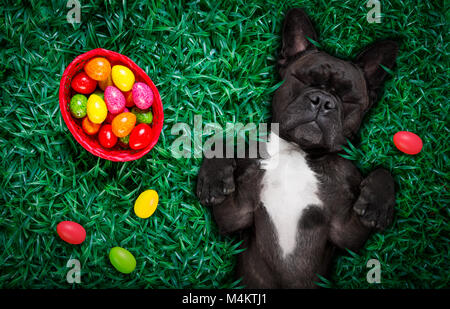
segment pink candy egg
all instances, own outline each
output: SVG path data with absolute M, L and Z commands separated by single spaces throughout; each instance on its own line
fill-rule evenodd
M 133 85 L 132 90 L 132 97 L 135 104 L 139 109 L 145 109 L 149 108 L 152 104 L 154 100 L 154 96 L 153 92 L 149 86 L 144 83 L 140 82 L 137 82 Z
M 126 104 L 125 98 L 122 92 L 117 88 L 113 86 L 109 86 L 105 88 L 104 94 L 105 102 L 110 113 L 115 114 L 121 113 L 125 107 L 125 102 Z
M 394 143 L 397 148 L 401 151 L 407 154 L 413 155 L 418 154 L 421 150 L 423 146 L 423 144 L 421 138 L 415 134 L 411 132 L 405 131 L 399 131 L 394 135 L 393 140 Z

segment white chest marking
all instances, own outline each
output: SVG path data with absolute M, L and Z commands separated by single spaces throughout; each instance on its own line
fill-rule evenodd
M 303 210 L 310 205 L 322 206 L 322 203 L 317 195 L 319 182 L 315 174 L 307 164 L 305 157 L 305 153 L 296 145 L 288 142 L 282 139 L 272 132 L 267 143 L 267 149 L 270 157 L 261 161 L 261 167 L 266 171 L 262 180 L 261 200 L 269 215 L 275 227 L 283 256 L 284 257 L 292 253 L 296 246 L 296 240 L 298 229 L 298 223 Z

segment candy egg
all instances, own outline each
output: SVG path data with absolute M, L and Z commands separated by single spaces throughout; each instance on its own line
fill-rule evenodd
M 141 82 L 138 82 L 133 85 L 132 92 L 133 99 L 134 103 L 139 109 L 143 109 L 143 110 L 148 108 L 152 105 L 154 98 L 153 92 L 150 87 L 146 84 Z
M 82 118 L 86 116 L 87 110 L 87 97 L 81 94 L 77 94 L 72 97 L 72 98 L 70 102 L 69 107 L 71 114 L 76 118 Z
M 135 105 L 133 99 L 132 95 L 132 91 L 127 91 L 129 92 L 125 92 L 124 94 L 126 101 L 126 107 L 131 107 Z
M 73 244 L 80 244 L 85 240 L 86 236 L 86 232 L 84 228 L 79 224 L 75 222 L 69 221 L 61 221 L 57 226 L 57 232 L 61 239 L 68 243 Z
M 71 86 L 76 92 L 84 94 L 89 94 L 93 92 L 97 86 L 97 81 L 96 81 L 88 76 L 85 72 L 80 72 L 72 79 Z
M 396 147 L 401 151 L 407 154 L 413 155 L 418 154 L 421 150 L 423 146 L 423 143 L 420 137 L 415 134 L 411 132 L 405 131 L 398 131 L 393 137 L 393 141 Z
M 125 98 L 122 92 L 117 88 L 113 86 L 107 86 L 104 93 L 105 98 L 105 102 L 110 113 L 115 114 L 122 112 L 125 107 Z
M 124 137 L 128 135 L 133 129 L 136 123 L 136 116 L 129 112 L 125 112 L 127 113 L 122 113 L 113 118 L 112 125 L 112 130 L 114 134 L 118 137 Z
M 108 112 L 107 107 L 103 99 L 99 96 L 95 94 L 91 94 L 89 98 L 87 104 L 87 114 L 89 118 L 90 121 L 97 124 L 101 123 L 106 119 L 107 113 Z
M 115 247 L 110 250 L 109 254 L 109 258 L 111 263 L 114 267 L 117 270 L 122 273 L 127 274 L 131 273 L 136 267 L 136 261 L 133 255 L 127 250 L 123 248 L 119 247 Z
M 151 124 L 153 119 L 153 115 L 150 109 L 146 110 L 142 110 L 137 108 L 138 107 L 133 107 L 131 112 L 136 115 L 137 123 L 140 123 Z
M 135 77 L 132 71 L 128 68 L 124 66 L 120 65 L 114 65 L 111 73 L 113 82 L 116 86 L 118 88 L 122 91 L 126 92 L 131 90 L 133 85 L 135 81 Z
M 140 218 L 147 218 L 151 216 L 155 211 L 157 207 L 159 198 L 157 192 L 154 190 L 147 190 L 143 192 L 142 192 L 137 199 L 134 205 L 134 210 L 136 215 Z
M 82 121 L 82 127 L 84 132 L 89 135 L 93 135 L 97 133 L 99 130 L 101 126 L 101 124 L 92 123 L 87 116 Z
M 98 134 L 99 143 L 105 148 L 112 148 L 117 142 L 117 138 L 113 133 L 111 125 L 107 124 L 101 127 Z
M 110 74 L 111 70 L 111 66 L 108 60 L 99 56 L 88 61 L 84 67 L 84 69 L 87 75 L 91 78 L 97 81 L 99 81 L 106 80 Z
M 129 143 L 130 148 L 137 150 L 140 149 L 144 148 L 150 144 L 152 135 L 151 131 L 151 127 L 146 124 L 139 124 L 131 131 Z
M 98 84 L 99 88 L 103 90 L 103 91 L 109 86 L 113 86 L 113 83 L 112 78 L 110 73 L 107 78 L 104 80 L 98 82 Z

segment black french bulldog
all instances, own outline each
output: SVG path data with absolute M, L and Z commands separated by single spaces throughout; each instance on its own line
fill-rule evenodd
M 337 155 L 343 145 L 357 133 L 364 115 L 377 99 L 377 95 L 387 74 L 380 65 L 393 69 L 398 50 L 397 44 L 392 41 L 382 41 L 364 50 L 353 62 L 341 60 L 317 49 L 306 37 L 317 40 L 312 24 L 302 9 L 291 9 L 287 14 L 283 26 L 281 55 L 279 61 L 279 71 L 284 82 L 274 94 L 272 106 L 274 123 L 279 123 L 279 135 L 272 131 L 265 146 L 267 158 L 244 158 L 240 159 L 220 158 L 204 159 L 198 175 L 197 195 L 203 205 L 212 206 L 215 219 L 221 233 L 240 232 L 245 250 L 238 257 L 237 274 L 248 288 L 314 288 L 319 280 L 318 275 L 326 276 L 335 248 L 357 250 L 363 246 L 371 232 L 383 230 L 392 222 L 395 202 L 394 181 L 389 172 L 379 167 L 364 179 L 353 163 Z

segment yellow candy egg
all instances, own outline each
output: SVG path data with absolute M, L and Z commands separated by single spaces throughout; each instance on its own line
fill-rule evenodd
M 87 115 L 89 119 L 92 123 L 100 124 L 101 123 L 106 119 L 108 110 L 106 104 L 102 98 L 99 95 L 93 94 L 89 97 L 87 104 Z
M 147 218 L 151 216 L 155 211 L 157 207 L 159 198 L 157 192 L 154 190 L 146 190 L 140 194 L 135 203 L 134 208 L 135 214 L 140 218 Z
M 135 77 L 132 71 L 128 68 L 124 66 L 120 65 L 114 65 L 111 72 L 112 80 L 116 86 L 118 88 L 122 91 L 126 92 L 131 90 L 133 85 L 135 81 Z

